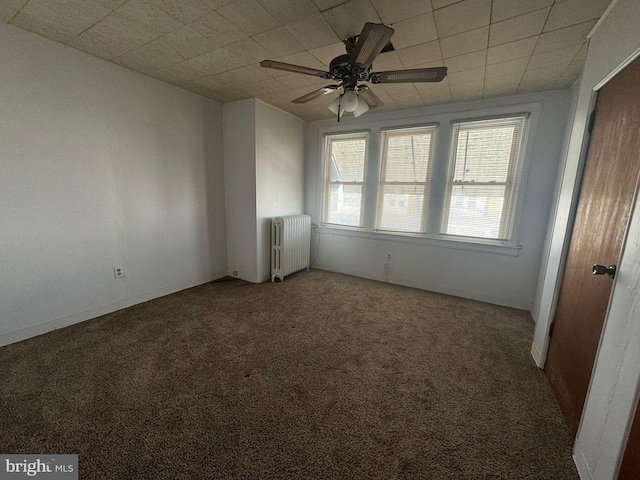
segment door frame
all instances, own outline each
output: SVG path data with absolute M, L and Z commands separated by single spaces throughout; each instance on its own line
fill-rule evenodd
M 637 365 L 640 358 L 640 347 L 629 346 L 623 352 L 618 351 L 615 360 L 600 357 L 601 352 L 611 353 L 616 347 L 615 342 L 625 342 L 620 330 L 632 331 L 629 318 L 634 313 L 629 304 L 625 304 L 625 286 L 620 286 L 620 277 L 624 277 L 625 259 L 630 246 L 628 264 L 640 255 L 640 246 L 628 244 L 630 228 L 640 229 L 640 207 L 637 189 L 620 256 L 622 273 L 614 282 L 583 413 L 574 448 L 574 459 L 582 478 L 615 479 L 625 450 L 627 437 L 638 401 L 640 381 Z M 640 49 L 636 43 L 636 50 L 626 58 L 610 59 L 608 65 L 602 60 L 603 46 L 594 55 L 595 61 L 588 57 L 581 84 L 577 86 L 575 109 L 564 164 L 556 191 L 557 196 L 544 257 L 539 290 L 533 312 L 537 322 L 531 352 L 538 366 L 543 369 L 549 344 L 549 329 L 554 316 L 574 221 L 581 180 L 590 136 L 588 129 L 598 91 L 640 55 Z M 631 338 L 640 338 L 640 327 L 638 333 Z M 626 46 L 633 41 L 626 37 Z M 627 321 L 622 327 L 618 324 Z

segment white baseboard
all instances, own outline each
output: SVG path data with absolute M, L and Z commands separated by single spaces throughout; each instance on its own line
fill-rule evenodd
M 0 335 L 0 347 L 40 335 L 113 312 L 135 305 L 209 282 L 224 277 L 227 273 L 223 271 L 163 288 L 150 292 L 132 297 L 127 298 L 81 312 L 51 320 L 43 323 Z
M 544 367 L 544 363 L 542 360 L 542 353 L 534 341 L 532 344 L 531 350 L 531 354 L 537 366 L 542 369 Z
M 497 305 L 515 308 L 521 310 L 530 311 L 532 307 L 532 302 L 526 302 L 516 301 L 469 291 L 445 287 L 439 285 L 416 281 L 394 277 L 387 278 L 383 275 L 343 268 L 337 266 L 318 263 L 314 263 L 313 268 L 330 271 L 391 283 L 454 296 L 476 300 Z
M 586 459 L 582 451 L 580 444 L 576 439 L 574 447 L 573 459 L 578 471 L 581 480 L 594 480 L 590 470 L 587 463 Z

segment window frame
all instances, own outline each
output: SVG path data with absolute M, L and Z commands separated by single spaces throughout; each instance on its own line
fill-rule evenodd
M 450 139 L 451 144 L 449 152 L 447 186 L 443 206 L 440 233 L 440 237 L 444 239 L 468 239 L 472 241 L 495 242 L 505 244 L 513 243 L 514 227 L 519 220 L 518 210 L 522 201 L 518 197 L 518 191 L 522 188 L 525 158 L 528 140 L 528 128 L 530 121 L 530 112 L 522 112 L 517 114 L 460 120 L 451 122 L 452 129 Z M 508 168 L 505 181 L 498 183 L 485 182 L 481 183 L 475 182 L 454 182 L 457 151 L 457 136 L 460 132 L 455 128 L 460 125 L 486 121 L 493 121 L 508 120 L 510 119 L 518 120 L 522 122 L 519 145 L 512 143 Z M 446 233 L 451 204 L 451 198 L 454 186 L 462 185 L 480 185 L 497 186 L 504 185 L 505 190 L 499 230 L 500 234 L 498 238 L 494 239 L 483 237 L 460 235 Z M 512 206 L 512 213 L 504 211 L 508 206 Z M 517 147 L 517 153 L 514 159 L 514 151 Z
M 381 129 L 380 133 L 381 149 L 381 154 L 376 211 L 375 231 L 382 233 L 409 234 L 422 235 L 426 234 L 427 228 L 427 217 L 428 213 L 430 180 L 432 172 L 433 166 L 435 146 L 437 135 L 438 123 L 429 123 L 427 124 L 414 126 L 389 128 Z M 413 132 L 422 131 L 428 132 L 431 135 L 427 165 L 427 171 L 423 182 L 386 182 L 387 168 L 388 139 L 392 136 L 402 136 L 403 132 Z M 381 222 L 384 202 L 385 186 L 390 186 L 392 185 L 399 186 L 410 185 L 420 185 L 424 187 L 423 196 L 420 230 L 418 231 L 398 230 L 382 227 Z
M 329 134 L 324 135 L 324 144 L 323 161 L 324 167 L 323 182 L 324 186 L 323 193 L 323 209 L 322 214 L 323 224 L 341 228 L 363 228 L 363 224 L 365 212 L 365 197 L 367 170 L 369 155 L 370 133 L 369 131 L 364 130 L 345 133 Z M 365 147 L 362 182 L 336 182 L 331 180 L 331 163 L 330 158 L 332 150 L 329 146 L 333 139 L 357 139 L 361 138 L 365 140 Z M 331 200 L 331 187 L 334 185 L 345 185 L 350 186 L 361 185 L 360 202 L 360 215 L 358 225 L 350 225 L 330 222 L 328 219 L 329 213 L 329 204 Z
M 519 256 L 521 248 L 520 235 L 525 194 L 528 188 L 528 177 L 532 161 L 543 100 L 516 101 L 510 100 L 496 101 L 473 108 L 467 105 L 448 105 L 396 112 L 353 119 L 349 118 L 336 125 L 335 119 L 321 121 L 309 131 L 313 150 L 317 151 L 315 183 L 317 195 L 312 196 L 320 234 L 324 231 L 336 235 L 373 240 L 385 240 L 402 243 L 509 256 Z M 445 193 L 452 134 L 452 124 L 458 122 L 517 116 L 524 114 L 529 115 L 523 138 L 522 149 L 522 171 L 516 195 L 513 225 L 510 240 L 499 241 L 469 237 L 444 236 L 440 234 Z M 437 124 L 433 156 L 433 172 L 429 194 L 429 207 L 434 209 L 427 218 L 426 233 L 419 234 L 376 230 L 376 224 L 379 178 L 382 149 L 380 136 L 384 130 L 425 126 Z M 328 223 L 324 221 L 326 196 L 325 181 L 325 136 L 369 132 L 365 172 L 364 217 L 362 228 Z

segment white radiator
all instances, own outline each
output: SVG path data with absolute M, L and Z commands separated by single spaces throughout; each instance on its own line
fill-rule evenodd
M 272 229 L 271 236 L 272 240 L 271 259 L 271 280 L 274 281 L 277 276 L 282 282 L 285 276 L 305 268 L 308 270 L 310 263 L 310 253 L 311 219 L 309 215 L 295 215 L 291 216 L 276 217 L 272 219 Z

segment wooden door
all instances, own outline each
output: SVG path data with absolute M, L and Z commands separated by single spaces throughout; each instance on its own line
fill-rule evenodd
M 577 431 L 594 363 L 612 286 L 612 278 L 607 275 L 592 275 L 593 264 L 611 265 L 617 264 L 630 214 L 640 166 L 640 60 L 636 60 L 607 84 L 599 93 L 572 236 L 552 329 L 545 372 L 574 437 Z
M 636 480 L 640 474 L 640 404 L 637 405 L 635 415 L 627 442 L 627 446 L 623 458 L 621 467 L 619 473 L 618 480 Z

